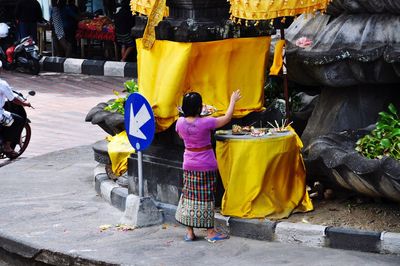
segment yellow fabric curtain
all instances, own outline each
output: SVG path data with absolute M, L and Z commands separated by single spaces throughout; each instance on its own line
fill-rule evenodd
M 314 13 L 319 10 L 325 10 L 327 6 L 332 0 L 229 0 L 231 6 L 230 11 L 232 16 L 235 18 L 250 20 L 264 20 L 287 16 L 295 16 L 299 14 L 308 13 Z
M 274 53 L 274 58 L 272 66 L 271 66 L 269 75 L 278 75 L 283 65 L 283 51 L 285 44 L 285 40 L 280 40 L 276 43 Z
M 232 91 L 240 89 L 243 97 L 237 104 L 233 117 L 241 117 L 251 112 L 263 110 L 263 100 L 264 71 L 270 44 L 270 37 L 258 37 L 256 38 L 242 38 L 208 42 L 185 43 L 156 40 L 151 50 L 144 49 L 141 40 L 137 40 L 138 58 L 138 78 L 139 90 L 151 104 L 156 120 L 158 132 L 167 129 L 178 117 L 177 106 L 181 105 L 182 97 L 186 92 L 195 91 L 202 95 L 204 103 L 215 106 L 218 111 L 215 115 L 222 115 L 227 109 Z
M 128 139 L 126 131 L 122 131 L 122 132 L 114 136 L 109 136 L 106 138 L 108 142 L 109 140 L 108 147 L 108 152 L 111 162 L 111 168 L 113 173 L 117 176 L 121 175 L 127 171 L 127 161 L 131 154 L 135 152 Z
M 234 139 L 222 141 L 217 141 L 216 150 L 218 165 L 225 191 L 222 201 L 222 208 L 221 212 L 223 215 L 247 218 L 262 218 L 266 217 L 274 219 L 278 219 L 287 217 L 294 212 L 304 212 L 313 210 L 313 206 L 306 189 L 306 180 L 305 169 L 300 151 L 302 144 L 300 138 L 295 134 L 274 138 Z

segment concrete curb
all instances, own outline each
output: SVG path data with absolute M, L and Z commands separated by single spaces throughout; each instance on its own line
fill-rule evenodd
M 100 60 L 78 59 L 72 58 L 54 57 L 50 57 L 44 56 L 40 61 L 42 71 L 69 73 L 77 74 L 96 75 L 102 76 L 123 77 L 137 78 L 137 64 L 134 62 L 126 62 L 108 61 Z
M 304 245 L 310 247 L 326 247 L 340 249 L 386 254 L 395 254 L 400 255 L 400 233 L 384 232 L 377 232 L 365 231 L 347 228 L 332 227 L 310 224 L 282 222 L 277 222 L 266 219 L 245 219 L 226 217 L 216 213 L 215 218 L 216 226 L 229 233 L 230 235 L 258 240 L 271 241 Z M 105 166 L 101 164 L 95 169 L 94 179 L 96 192 L 103 197 L 115 207 L 122 211 L 126 210 L 124 204 L 129 190 L 109 183 L 115 183 L 109 179 L 105 171 L 98 171 Z M 174 205 L 157 202 L 157 207 L 163 211 L 164 222 L 175 223 L 174 217 L 177 206 Z M 118 200 L 111 200 L 114 198 L 118 198 Z

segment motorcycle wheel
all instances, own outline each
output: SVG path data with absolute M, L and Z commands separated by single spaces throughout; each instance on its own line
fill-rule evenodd
M 12 158 L 9 159 L 14 159 L 20 156 L 26 149 L 30 141 L 31 137 L 31 128 L 29 124 L 30 123 L 25 123 L 25 125 L 21 133 L 19 143 L 15 144 L 14 148 L 13 146 L 15 152 L 17 152 L 17 156 L 15 156 Z
M 38 60 L 34 60 L 34 59 L 29 61 L 30 68 L 29 70 L 32 75 L 38 75 L 40 71 L 40 64 Z

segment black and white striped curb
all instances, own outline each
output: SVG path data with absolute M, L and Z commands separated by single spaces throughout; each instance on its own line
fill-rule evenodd
M 278 222 L 265 219 L 245 219 L 225 217 L 217 213 L 215 217 L 217 226 L 230 233 L 229 235 L 267 241 L 275 241 L 283 243 L 288 243 L 299 244 L 311 247 L 325 247 L 376 253 L 389 254 L 396 254 L 400 255 L 400 233 L 364 231 L 346 228 L 334 227 L 302 223 Z M 94 171 L 94 185 L 97 192 L 100 195 L 113 206 L 123 211 L 125 210 L 125 203 L 128 193 L 128 189 L 121 187 L 113 181 L 109 179 L 106 173 L 104 164 L 99 164 Z M 176 209 L 176 205 L 166 204 L 158 202 L 157 207 L 163 211 L 164 221 L 174 223 L 174 217 Z
M 100 60 L 78 59 L 73 58 L 53 57 L 48 57 L 44 56 L 40 61 L 42 71 L 56 72 L 67 73 L 82 74 L 91 75 L 108 76 L 117 77 L 126 77 L 137 78 L 137 64 L 133 62 L 128 62 L 108 61 Z

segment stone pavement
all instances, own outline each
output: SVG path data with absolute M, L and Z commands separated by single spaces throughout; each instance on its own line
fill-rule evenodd
M 0 168 L 0 214 L 0 248 L 30 259 L 32 264 L 38 261 L 56 265 L 200 265 L 208 264 L 239 265 L 400 265 L 400 256 L 374 254 L 323 248 L 312 248 L 296 245 L 254 240 L 237 237 L 221 242 L 212 244 L 202 239 L 188 244 L 181 239 L 185 232 L 182 227 L 171 224 L 138 229 L 131 231 L 119 231 L 115 226 L 101 232 L 100 225 L 117 225 L 122 216 L 122 212 L 106 203 L 94 190 L 93 170 L 95 166 L 91 146 L 82 146 L 21 160 Z M 196 231 L 201 238 L 206 232 Z
M 26 95 L 29 90 L 35 90 L 37 94 L 28 98 L 35 109 L 27 108 L 28 117 L 31 121 L 32 133 L 32 139 L 27 149 L 21 157 L 30 157 L 62 149 L 69 148 L 81 145 L 87 145 L 105 137 L 107 134 L 98 127 L 84 122 L 86 115 L 89 110 L 100 102 L 103 102 L 115 97 L 112 91 L 114 89 L 121 91 L 123 87 L 123 82 L 131 78 L 115 77 L 88 76 L 84 75 L 43 72 L 38 76 L 32 76 L 16 72 L 1 71 L 0 77 L 5 80 L 13 87 L 17 90 L 22 92 Z

